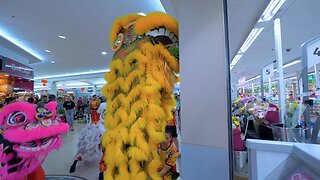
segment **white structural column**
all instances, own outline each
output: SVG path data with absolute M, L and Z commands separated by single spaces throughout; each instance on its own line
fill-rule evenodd
M 252 91 L 252 95 L 254 95 L 254 85 L 253 81 L 251 85 Z
M 269 94 L 268 92 L 270 98 L 271 95 L 272 97 L 272 83 L 271 78 L 268 78 L 268 88 Z
M 318 64 L 314 66 L 315 70 L 315 90 L 318 88 L 320 88 L 320 64 Z
M 298 83 L 294 82 L 292 84 L 292 94 L 294 99 L 296 99 L 297 95 L 297 84 Z
M 54 82 L 51 82 L 50 87 L 49 94 L 53 94 L 53 95 L 57 96 L 57 87 L 56 82 L 52 81 Z
M 280 18 L 279 20 L 278 18 L 274 20 L 274 29 L 275 45 L 275 49 L 277 62 L 279 74 L 278 85 L 279 104 L 281 110 L 280 113 L 280 119 L 282 123 L 285 123 L 284 118 L 284 116 L 286 112 L 286 104 L 285 106 L 286 97 L 285 84 L 284 79 L 283 66 L 282 47 L 281 27 L 281 25 Z
M 97 86 L 94 86 L 93 89 L 93 95 L 97 95 Z
M 224 180 L 229 179 L 229 149 L 227 97 L 227 78 L 226 67 L 230 66 L 225 62 L 226 56 L 223 5 L 223 0 L 203 0 L 201 1 L 189 0 L 178 1 L 179 39 L 180 47 L 179 47 L 181 74 L 181 120 L 182 126 L 181 163 L 181 179 L 185 180 L 208 179 L 219 179 Z

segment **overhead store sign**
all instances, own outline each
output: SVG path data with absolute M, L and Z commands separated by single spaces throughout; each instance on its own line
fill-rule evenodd
M 243 77 L 239 79 L 239 85 L 241 86 L 245 85 L 246 78 L 244 77 Z
M 272 77 L 274 76 L 274 72 L 273 70 L 274 68 L 273 63 L 271 63 L 269 64 L 264 67 L 263 66 L 262 72 L 263 80 L 267 80 Z
M 308 66 L 309 67 L 315 66 L 315 65 L 320 63 L 320 38 L 317 38 L 319 39 L 315 41 L 309 44 L 308 44 L 307 48 L 307 52 Z
M 15 61 L 11 59 L 1 56 L 0 55 L 1 68 L 1 72 L 13 76 L 29 79 L 33 79 L 34 77 L 33 69 L 32 68 L 21 63 Z

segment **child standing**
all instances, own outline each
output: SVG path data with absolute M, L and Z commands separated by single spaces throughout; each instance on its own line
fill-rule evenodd
M 176 162 L 179 155 L 179 151 L 178 150 L 174 144 L 172 138 L 171 132 L 169 128 L 166 128 L 166 140 L 159 145 L 159 149 L 158 150 L 162 164 L 163 164 L 160 170 L 160 176 L 162 176 L 164 180 L 174 180 L 178 178 L 179 177 L 179 173 L 176 170 Z

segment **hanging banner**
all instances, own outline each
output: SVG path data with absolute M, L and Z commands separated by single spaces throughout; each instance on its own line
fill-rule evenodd
M 263 66 L 262 72 L 263 80 L 265 81 L 274 76 L 274 72 L 273 70 L 274 68 L 273 63 L 271 63 L 269 64 L 264 67 Z
M 307 53 L 308 67 L 310 67 L 315 66 L 315 65 L 320 63 L 320 38 L 317 38 L 319 39 L 315 41 L 308 45 L 307 46 Z
M 240 86 L 246 85 L 245 84 L 246 79 L 247 78 L 243 77 L 239 79 L 238 82 Z

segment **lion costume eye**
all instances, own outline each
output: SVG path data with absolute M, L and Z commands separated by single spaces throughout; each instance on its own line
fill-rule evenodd
M 119 33 L 116 39 L 113 44 L 113 48 L 112 46 L 114 52 L 115 52 L 120 49 L 124 41 L 124 34 L 123 33 Z
M 16 126 L 21 125 L 27 122 L 27 118 L 25 113 L 23 112 L 14 112 L 10 114 L 7 121 L 7 124 L 11 126 Z

